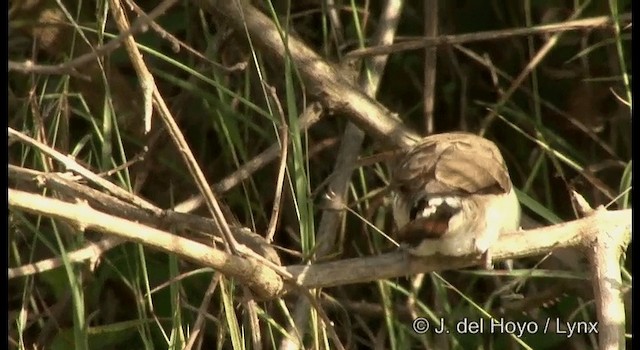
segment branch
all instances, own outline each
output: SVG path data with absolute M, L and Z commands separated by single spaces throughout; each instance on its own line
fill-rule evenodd
M 156 229 L 97 211 L 85 204 L 73 204 L 9 188 L 9 207 L 73 222 L 82 227 L 113 235 L 167 252 L 175 253 L 206 266 L 210 266 L 231 277 L 235 277 L 262 293 L 256 293 L 262 297 L 276 297 L 283 289 L 282 278 L 272 270 L 250 259 L 234 256 L 202 244 Z M 600 210 L 585 218 L 542 228 L 505 234 L 492 248 L 494 259 L 501 260 L 541 255 L 559 248 L 578 247 L 594 250 L 597 245 L 604 245 L 608 252 L 622 253 L 631 238 L 631 209 L 613 211 Z M 292 265 L 284 267 L 285 272 L 290 275 L 293 283 L 305 288 L 320 288 L 373 281 L 435 271 L 459 269 L 479 264 L 482 258 L 473 255 L 458 258 L 441 256 L 434 256 L 416 259 L 399 251 L 376 256 L 347 259 L 333 262 L 308 265 Z M 607 284 L 597 288 L 596 293 L 605 291 L 613 287 L 619 289 L 621 283 L 611 283 L 619 280 L 619 271 L 616 277 L 614 269 L 610 266 L 605 269 L 599 268 L 596 275 Z
M 103 213 L 92 208 L 84 202 L 75 204 L 12 189 L 8 189 L 9 207 L 15 209 L 68 221 L 78 226 L 82 229 L 90 229 L 101 233 L 113 235 L 162 251 L 176 254 L 193 261 L 200 265 L 214 268 L 227 276 L 232 277 L 251 288 L 254 293 L 260 298 L 268 299 L 277 297 L 283 290 L 283 280 L 275 271 L 265 266 L 254 258 L 236 256 L 200 243 L 160 230 L 124 219 Z
M 357 162 L 366 134 L 354 124 L 349 121 L 344 132 L 338 153 L 335 159 L 335 167 L 329 179 L 328 191 L 332 194 L 330 198 L 331 204 L 346 202 L 348 198 L 348 189 L 354 169 L 353 165 Z M 325 257 L 336 250 L 336 238 L 340 229 L 340 224 L 344 216 L 344 211 L 325 209 L 322 214 L 316 237 L 315 255 L 319 258 Z M 372 41 L 378 45 L 391 44 L 394 39 L 404 1 L 398 0 L 387 0 L 384 4 L 380 19 L 380 23 Z M 387 56 L 377 56 L 364 61 L 366 72 L 360 76 L 359 83 L 360 88 L 371 98 L 375 98 L 377 93 L 387 60 Z M 294 313 L 294 322 L 287 331 L 291 334 L 296 328 L 300 333 L 305 334 L 308 323 L 309 305 L 306 298 L 300 297 L 297 302 Z M 284 337 L 279 349 L 286 349 L 300 347 L 292 343 L 298 339 L 291 339 Z M 339 38 L 342 33 L 338 32 L 336 27 L 336 34 Z
M 211 267 L 249 287 L 259 299 L 272 299 L 278 297 L 284 292 L 285 280 L 300 290 L 366 282 L 434 271 L 456 269 L 478 264 L 482 257 L 470 255 L 460 258 L 437 256 L 415 258 L 399 251 L 378 256 L 350 259 L 327 263 L 310 265 L 295 265 L 282 268 L 268 264 L 259 256 L 249 254 L 241 257 L 141 224 L 99 212 L 83 202 L 74 204 L 9 188 L 9 207 L 64 220 L 76 225 L 82 230 L 91 229 L 123 239 L 139 243 L 163 251 L 176 254 L 202 265 Z M 622 298 L 623 287 L 620 275 L 619 260 L 631 239 L 631 210 L 606 211 L 601 209 L 582 219 L 543 228 L 503 235 L 498 243 L 491 248 L 496 260 L 541 255 L 558 248 L 579 247 L 586 252 L 591 263 L 599 325 L 599 341 L 602 348 L 615 349 L 624 344 L 625 314 Z M 50 260 L 34 265 L 35 270 L 42 266 Z M 113 244 L 121 243 L 114 239 Z
M 284 38 L 270 19 L 245 0 L 234 1 L 206 0 L 196 0 L 197 4 L 207 11 L 211 12 L 218 20 L 226 22 L 240 33 L 248 32 L 252 40 L 252 44 L 260 49 L 264 53 L 273 57 L 275 62 L 284 62 L 289 59 L 293 62 L 304 80 L 306 89 L 320 101 L 324 107 L 333 113 L 346 116 L 352 122 L 372 136 L 389 144 L 403 148 L 413 145 L 416 140 L 420 138 L 416 133 L 408 129 L 382 105 L 365 94 L 344 77 L 348 75 L 326 61 L 293 35 L 286 35 L 287 43 L 283 42 Z
M 625 310 L 622 296 L 623 292 L 623 286 L 621 278 L 620 260 L 630 241 L 630 217 L 629 219 L 629 227 L 618 226 L 602 232 L 592 232 L 584 237 L 583 243 L 590 265 L 597 313 L 599 334 L 599 345 L 601 349 L 625 349 Z M 588 214 L 592 217 L 605 211 L 601 209 Z
M 162 210 L 145 200 L 135 195 L 128 192 L 94 173 L 81 165 L 73 159 L 38 141 L 20 132 L 8 127 L 8 133 L 9 139 L 16 138 L 25 143 L 39 150 L 45 154 L 63 164 L 66 169 L 78 174 L 98 186 L 122 200 L 136 205 L 158 215 L 162 215 Z
M 216 196 L 207 182 L 206 178 L 177 123 L 162 96 L 151 73 L 142 59 L 142 55 L 131 35 L 123 42 L 138 75 L 144 96 L 145 110 L 145 133 L 151 129 L 152 104 L 154 106 L 173 142 L 194 180 L 208 208 L 211 215 L 214 219 L 215 227 L 222 232 L 225 249 L 229 253 L 237 254 L 236 242 Z M 119 0 L 111 0 L 110 4 L 118 29 L 123 33 L 128 31 L 130 27 Z
M 120 217 L 162 230 L 171 227 L 180 232 L 187 230 L 202 233 L 204 238 L 209 242 L 216 241 L 221 244 L 222 233 L 214 229 L 215 225 L 213 219 L 171 210 L 163 211 L 161 215 L 156 215 L 148 211 L 80 183 L 71 180 L 63 174 L 57 173 L 47 173 L 19 167 L 9 164 L 8 169 L 8 175 L 11 180 L 15 179 L 32 183 L 41 188 L 47 188 L 80 201 L 85 201 L 93 208 L 107 214 Z M 238 227 L 232 227 L 233 235 L 237 242 L 248 247 L 253 251 L 276 265 L 281 265 L 279 257 L 275 249 L 261 236 L 246 228 Z M 10 268 L 10 277 L 44 271 L 60 266 L 45 260 L 35 264 L 31 264 L 16 268 L 14 276 Z M 75 252 L 74 262 L 96 257 L 87 252 L 98 252 L 90 245 Z M 110 242 L 101 245 L 102 252 L 117 246 Z
M 90 242 L 83 247 L 72 252 L 68 252 L 67 257 L 68 261 L 72 263 L 78 263 L 87 260 L 96 261 L 107 251 L 120 245 L 125 242 L 125 241 L 117 237 L 108 237 L 95 242 Z M 40 273 L 54 269 L 64 265 L 64 260 L 59 256 L 8 269 L 8 279 Z
M 421 273 L 444 270 L 453 270 L 480 264 L 482 257 L 468 256 L 459 258 L 440 256 L 433 256 L 417 259 L 397 251 L 376 256 L 349 259 L 326 263 L 307 265 L 292 265 L 284 268 L 296 279 L 297 283 L 307 288 L 321 288 L 393 278 Z M 497 260 L 502 260 L 542 255 L 559 248 L 574 247 L 585 247 L 585 240 L 590 241 L 593 236 L 601 239 L 611 236 L 611 232 L 619 232 L 617 240 L 631 238 L 631 209 L 613 211 L 602 211 L 588 217 L 556 225 L 525 231 L 521 231 L 503 235 L 492 248 L 493 257 Z M 618 246 L 624 246 L 623 240 Z
M 504 39 L 519 36 L 524 36 L 557 33 L 579 30 L 590 30 L 596 28 L 610 28 L 615 25 L 616 19 L 609 16 L 599 16 L 590 18 L 565 21 L 558 23 L 540 25 L 527 28 L 515 28 L 500 30 L 449 35 L 443 35 L 435 37 L 428 37 L 396 43 L 390 45 L 371 47 L 352 51 L 346 56 L 355 58 L 396 53 L 409 50 L 414 50 L 436 46 L 463 44 L 481 41 Z M 624 24 L 630 23 L 632 18 L 631 13 L 625 13 L 619 16 L 618 20 Z
M 128 31 L 122 33 L 117 37 L 105 44 L 94 48 L 90 52 L 63 63 L 55 65 L 37 65 L 29 61 L 21 62 L 14 62 L 10 61 L 8 67 L 9 71 L 15 71 L 27 74 L 68 74 L 86 79 L 88 78 L 76 72 L 76 67 L 81 67 L 119 48 L 122 44 L 129 36 L 137 33 L 146 31 L 149 23 L 163 14 L 175 4 L 178 0 L 165 0 L 145 16 L 142 16 L 133 23 Z M 55 25 L 60 23 L 51 23 Z

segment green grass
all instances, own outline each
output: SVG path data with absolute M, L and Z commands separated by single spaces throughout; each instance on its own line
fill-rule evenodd
M 300 296 L 295 291 L 270 302 L 247 303 L 245 289 L 238 282 L 173 255 L 153 251 L 139 244 L 128 243 L 104 253 L 97 261 L 73 263 L 68 254 L 103 236 L 56 220 L 9 209 L 8 266 L 15 267 L 58 256 L 62 267 L 9 281 L 9 348 L 83 348 L 182 349 L 190 340 L 198 319 L 203 319 L 194 348 L 253 348 L 252 336 L 259 334 L 264 348 L 278 348 L 285 338 L 296 343 L 300 331 L 305 348 L 337 348 L 331 334 L 334 330 L 345 348 L 368 348 L 381 341 L 382 348 L 399 349 L 432 347 L 497 349 L 511 346 L 547 350 L 567 345 L 597 348 L 597 338 L 590 334 L 567 340 L 558 336 L 487 334 L 418 335 L 410 328 L 413 317 L 424 317 L 435 325 L 443 319 L 447 327 L 454 327 L 460 319 L 504 318 L 537 322 L 548 319 L 595 321 L 595 305 L 583 272 L 538 265 L 541 257 L 518 260 L 509 275 L 466 269 L 315 290 L 311 293 L 333 323 L 324 326 L 320 312 L 311 306 L 304 320 L 295 320 Z M 438 132 L 458 130 L 465 124 L 468 131 L 479 132 L 491 110 L 498 116 L 489 125 L 485 136 L 497 142 L 506 159 L 524 213 L 544 225 L 576 219 L 568 197 L 571 188 L 582 194 L 592 206 L 607 205 L 610 210 L 631 208 L 631 43 L 629 29 L 618 21 L 630 9 L 630 0 L 576 3 L 568 7 L 541 1 L 450 4 L 440 1 L 440 32 L 446 35 L 533 26 L 561 21 L 581 7 L 581 18 L 609 15 L 617 21 L 612 30 L 568 31 L 507 100 L 496 103 L 547 39 L 541 35 L 478 42 L 462 45 L 473 57 L 453 47 L 439 46 L 435 98 L 435 127 Z M 316 99 L 289 56 L 282 63 L 262 51 L 249 31 L 235 31 L 191 2 L 179 2 L 155 21 L 200 55 L 182 49 L 178 51 L 152 28 L 133 37 L 210 185 L 223 178 L 279 140 L 280 127 L 286 122 L 289 141 L 281 214 L 274 239 L 284 265 L 313 263 L 318 240 L 316 236 L 324 209 L 326 189 L 314 194 L 334 169 L 339 142 L 316 153 L 318 145 L 341 138 L 348 120 L 342 114 L 327 115 L 307 132 L 299 128 L 299 117 Z M 157 115 L 153 115 L 154 131 L 165 135 L 147 151 L 149 136 L 142 133 L 142 112 L 136 104 L 138 97 L 123 92 L 139 90 L 137 77 L 123 48 L 101 58 L 100 65 L 76 67 L 79 73 L 91 76 L 90 82 L 68 75 L 9 72 L 9 126 L 76 159 L 97 174 L 106 174 L 107 179 L 130 192 L 141 185 L 139 195 L 166 210 L 196 194 L 197 186 Z M 9 59 L 14 62 L 37 59 L 36 64 L 60 64 L 78 56 L 118 37 L 107 2 L 95 4 L 62 2 L 43 3 L 28 11 L 16 3 L 11 6 Z M 329 9 L 312 2 L 304 6 L 293 2 L 260 2 L 261 10 L 276 24 L 283 40 L 295 35 L 333 64 L 352 49 L 369 46 L 378 27 L 382 2 L 338 2 L 341 28 L 335 28 Z M 395 248 L 381 232 L 394 237 L 388 196 L 381 195 L 389 182 L 389 166 L 383 162 L 355 168 L 347 193 L 348 210 L 339 225 L 337 246 L 327 259 L 342 259 L 387 252 Z M 423 50 L 395 52 L 389 57 L 376 98 L 410 127 L 424 126 L 422 103 Z M 228 192 L 216 194 L 241 224 L 264 236 L 272 216 L 279 157 Z M 45 172 L 65 172 L 63 166 L 33 147 L 10 140 L 9 164 Z M 48 46 L 32 30 L 43 11 L 53 11 L 65 17 L 64 34 Z M 405 2 L 397 36 L 421 36 L 424 30 L 422 2 Z M 34 181 L 9 178 L 9 187 L 70 201 L 76 199 Z M 526 303 L 526 314 L 510 307 L 507 297 L 536 297 L 557 286 L 552 303 Z M 388 149 L 368 135 L 360 153 L 362 159 Z M 631 259 L 621 261 L 626 287 L 632 281 Z M 162 227 L 177 235 L 198 236 L 180 227 Z M 149 12 L 156 2 L 135 2 Z M 259 329 L 252 325 L 250 314 L 257 314 Z M 192 214 L 208 217 L 204 206 Z M 244 70 L 225 69 L 244 62 Z M 124 167 L 140 154 L 145 159 Z M 594 95 L 572 94 L 583 88 Z M 205 292 L 215 282 L 210 301 Z M 492 63 L 482 64 L 477 59 L 485 57 Z M 596 121 L 602 121 L 603 130 L 596 130 Z M 372 74 L 366 67 L 358 74 Z

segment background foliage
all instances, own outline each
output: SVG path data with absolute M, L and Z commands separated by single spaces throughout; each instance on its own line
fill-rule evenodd
M 463 51 L 451 45 L 438 46 L 436 72 L 434 131 L 466 130 L 474 133 L 487 126 L 485 136 L 497 142 L 506 158 L 526 216 L 543 225 L 577 218 L 569 199 L 570 188 L 584 195 L 592 206 L 605 205 L 612 209 L 630 207 L 631 132 L 630 123 L 631 34 L 627 26 L 617 36 L 611 27 L 567 31 L 504 104 L 495 103 L 549 38 L 548 33 L 463 43 Z M 305 133 L 292 124 L 312 100 L 292 67 L 287 67 L 247 45 L 246 35 L 211 17 L 197 2 L 180 1 L 156 20 L 156 26 L 134 36 L 146 62 L 210 184 L 225 177 L 278 140 L 280 117 L 286 117 L 293 146 L 289 154 L 281 219 L 274 236 L 283 264 L 303 264 L 313 258 L 316 228 L 322 214 L 326 180 L 331 173 L 347 120 L 339 115 L 325 116 Z M 253 347 L 247 307 L 236 284 L 214 272 L 134 244 L 124 244 L 102 256 L 97 265 L 76 264 L 9 281 L 9 347 L 14 348 L 184 348 L 210 280 L 218 279 L 198 346 L 226 348 Z M 514 272 L 499 275 L 473 269 L 325 289 L 315 292 L 345 347 L 351 348 L 497 348 L 528 346 L 536 349 L 597 348 L 596 335 L 584 334 L 570 338 L 560 335 L 525 334 L 521 339 L 507 334 L 478 334 L 418 335 L 411 330 L 411 320 L 420 315 L 452 325 L 459 319 L 477 320 L 489 314 L 523 322 L 551 319 L 562 322 L 594 320 L 593 294 L 580 264 L 571 268 L 549 259 L 516 260 Z M 115 183 L 166 209 L 198 193 L 198 189 L 157 118 L 151 134 L 143 134 L 142 99 L 136 75 L 124 50 L 118 49 L 66 72 L 47 74 L 10 70 L 8 81 L 8 124 L 66 154 L 98 173 Z M 107 1 L 30 0 L 9 2 L 9 61 L 58 64 L 87 53 L 118 36 Z M 335 1 L 342 28 L 333 27 L 325 1 L 253 1 L 290 35 L 295 35 L 329 61 L 339 66 L 348 52 L 366 45 L 378 26 L 383 2 Z M 512 29 L 568 21 L 575 12 L 578 19 L 629 13 L 631 1 L 440 1 L 439 33 L 450 35 Z M 342 222 L 335 252 L 323 260 L 375 254 L 395 248 L 365 221 L 390 234 L 393 230 L 385 189 L 390 176 L 385 162 L 363 163 L 355 172 L 349 187 L 349 211 Z M 12 267 L 67 253 L 96 238 L 94 234 L 73 235 L 70 228 L 47 218 L 9 211 L 9 263 Z M 391 53 L 376 98 L 412 128 L 424 134 L 424 49 Z M 221 196 L 237 220 L 256 233 L 265 233 L 271 217 L 278 166 L 276 160 Z M 280 300 L 256 304 L 264 348 L 280 346 L 284 330 L 290 327 L 297 299 L 291 293 Z M 48 172 L 65 170 L 33 148 L 16 142 L 9 147 L 9 164 Z M 397 42 L 423 36 L 425 15 L 422 2 L 406 2 L 399 24 Z M 308 318 L 305 348 L 334 347 L 314 311 Z M 377 140 L 367 137 L 360 157 L 364 158 L 387 151 Z M 10 179 L 10 186 L 44 193 L 41 189 Z M 148 13 L 158 2 L 141 0 L 135 4 Z M 532 138 L 546 143 L 556 156 L 532 142 Z M 488 109 L 497 110 L 500 117 L 488 122 Z M 137 17 L 133 7 L 126 5 L 130 21 Z M 346 64 L 342 68 L 356 76 L 360 71 Z M 208 216 L 202 207 L 194 213 Z

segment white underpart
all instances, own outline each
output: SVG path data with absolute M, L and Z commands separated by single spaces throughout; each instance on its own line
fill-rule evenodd
M 445 202 L 451 207 L 463 209 L 449 219 L 449 230 L 442 238 L 424 240 L 418 246 L 407 249 L 411 254 L 419 256 L 429 256 L 436 253 L 449 256 L 460 256 L 470 254 L 481 254 L 487 251 L 498 239 L 501 233 L 515 231 L 519 228 L 520 216 L 520 206 L 513 188 L 507 195 L 482 195 L 491 201 L 485 201 L 484 215 L 480 214 L 475 220 L 469 220 L 472 212 L 481 210 L 466 201 L 462 202 L 456 197 L 434 198 L 428 201 L 429 206 L 422 211 L 422 216 L 429 216 L 437 209 L 432 204 Z
M 483 253 L 489 249 L 498 239 L 501 233 L 511 232 L 516 231 L 519 227 L 521 209 L 515 191 L 512 189 L 506 196 L 502 197 L 491 206 L 487 208 L 486 223 L 486 228 L 483 233 L 477 236 L 475 244 L 477 253 Z

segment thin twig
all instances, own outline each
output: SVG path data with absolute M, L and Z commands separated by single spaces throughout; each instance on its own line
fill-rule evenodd
M 27 60 L 22 62 L 8 61 L 8 70 L 18 72 L 25 74 L 40 74 L 63 75 L 67 75 L 87 81 L 92 79 L 88 76 L 80 73 L 73 67 L 68 67 L 61 65 L 48 65 L 34 64 L 32 60 Z
M 275 142 L 268 148 L 247 162 L 242 165 L 234 172 L 213 185 L 215 191 L 222 194 L 228 191 L 250 177 L 253 173 L 262 168 L 275 159 L 281 154 L 281 143 Z M 322 109 L 318 103 L 312 103 L 304 110 L 299 119 L 300 130 L 305 131 L 321 119 Z M 195 210 L 201 206 L 204 202 L 202 195 L 198 194 L 176 205 L 173 210 L 177 212 L 187 213 Z
M 502 39 L 509 38 L 516 36 L 521 36 L 554 33 L 578 30 L 585 30 L 602 27 L 610 27 L 614 26 L 615 20 L 609 16 L 600 16 L 591 18 L 576 20 L 571 20 L 559 23 L 536 26 L 529 28 L 518 28 L 453 35 L 445 35 L 434 38 L 425 38 L 418 40 L 407 41 L 380 47 L 379 46 L 368 48 L 354 50 L 347 55 L 348 58 L 354 58 L 381 55 L 386 55 L 403 51 L 421 49 L 430 46 L 461 44 L 481 41 Z M 619 23 L 627 23 L 631 22 L 632 17 L 630 13 L 626 13 L 619 16 Z
M 434 133 L 434 111 L 436 75 L 437 53 L 437 46 L 425 47 L 424 68 L 424 84 L 423 99 L 424 107 L 425 129 L 425 135 L 430 135 Z M 425 28 L 424 30 L 426 38 L 434 38 L 438 36 L 438 0 L 427 0 L 423 3 L 425 18 Z
M 123 42 L 135 67 L 139 75 L 144 78 L 142 85 L 143 90 L 151 93 L 148 100 L 151 104 L 151 94 L 153 98 L 153 104 L 164 123 L 171 137 L 183 158 L 201 193 L 218 229 L 223 235 L 225 248 L 229 253 L 238 254 L 237 243 L 234 238 L 230 228 L 217 200 L 207 181 L 190 148 L 158 89 L 153 77 L 142 60 L 142 56 L 131 36 Z M 120 6 L 119 0 L 111 0 L 118 27 L 121 32 L 126 32 L 130 29 L 128 23 Z M 150 114 L 145 116 L 145 125 L 150 122 Z M 145 128 L 150 130 L 150 124 Z
M 340 339 L 335 330 L 334 324 L 328 316 L 322 307 L 317 301 L 313 294 L 309 290 L 305 288 L 297 288 L 298 292 L 304 295 L 317 312 L 324 324 L 329 333 L 330 338 L 333 339 L 336 349 L 345 349 Z
M 280 161 L 276 183 L 274 198 L 271 216 L 267 231 L 266 238 L 268 242 L 272 241 L 278 225 L 280 217 L 280 209 L 282 202 L 282 198 L 284 179 L 286 171 L 288 146 L 289 142 L 289 132 L 284 115 L 284 112 L 274 88 L 269 86 L 269 90 L 276 105 L 280 117 L 281 125 L 279 126 L 280 154 Z
M 552 49 L 556 44 L 564 32 L 559 32 L 550 37 L 532 58 L 522 70 L 520 74 L 514 79 L 509 87 L 500 98 L 488 115 L 484 119 L 481 124 L 479 135 L 483 136 L 486 132 L 489 126 L 497 116 L 498 112 L 505 103 L 510 99 L 513 94 L 524 81 L 524 80 Z M 569 21 L 573 20 L 579 16 L 587 5 L 587 2 L 583 6 L 575 10 L 569 19 Z
M 145 129 L 145 134 L 151 130 L 151 120 L 153 111 L 152 104 L 152 98 L 154 87 L 153 77 L 144 63 L 143 58 L 132 35 L 128 35 L 124 39 L 123 43 L 136 73 L 142 93 L 143 102 L 143 117 Z M 109 6 L 115 22 L 118 28 L 121 33 L 129 31 L 130 27 L 122 6 L 120 0 L 109 0 Z
M 205 317 L 209 308 L 210 302 L 214 292 L 218 285 L 220 278 L 220 274 L 215 274 L 212 279 L 205 293 L 202 301 L 197 311 L 197 318 L 193 324 L 192 329 L 187 340 L 185 344 L 184 350 L 189 350 L 193 348 L 200 335 L 204 333 L 205 321 Z
M 336 5 L 334 0 L 327 0 L 322 2 L 325 6 L 331 25 L 332 32 L 334 36 L 337 47 L 340 47 L 344 42 L 344 33 L 343 26 L 339 14 L 339 10 Z
M 249 288 L 244 287 L 244 293 L 245 297 L 242 301 L 243 306 L 246 311 L 247 315 L 247 322 L 249 323 L 249 327 L 251 335 L 252 349 L 261 350 L 262 348 L 262 338 L 259 321 L 257 310 L 257 304 Z
M 215 66 L 225 72 L 228 73 L 245 70 L 247 65 L 246 62 L 241 62 L 229 67 L 223 65 L 210 59 L 175 36 L 160 26 L 156 21 L 152 20 L 149 23 L 150 27 L 162 38 L 170 42 L 174 51 L 178 52 L 180 48 L 184 48 L 185 50 L 204 61 Z M 142 18 L 150 16 L 144 12 L 133 0 L 126 0 L 127 3 L 131 8 L 135 12 Z
M 102 256 L 104 253 L 116 247 L 125 242 L 125 240 L 118 237 L 106 237 L 96 242 L 91 242 L 82 248 L 67 253 L 67 260 L 71 263 L 81 262 L 87 260 L 95 260 Z M 55 257 L 8 269 L 8 279 L 41 273 L 50 270 L 57 268 L 64 265 L 63 258 L 61 257 Z
M 74 59 L 58 65 L 32 65 L 27 71 L 25 63 L 21 63 L 15 62 L 9 65 L 9 71 L 13 68 L 19 68 L 15 70 L 24 73 L 47 74 L 62 72 L 70 72 L 75 71 L 75 68 L 83 66 L 99 57 L 107 54 L 120 47 L 129 35 L 145 31 L 149 22 L 162 15 L 179 0 L 164 0 L 145 17 L 142 17 L 133 22 L 128 31 L 121 33 L 118 37 L 99 47 L 93 48 L 92 52 L 82 55 Z
M 144 209 L 148 210 L 158 216 L 162 215 L 163 211 L 159 208 L 147 201 L 135 195 L 130 193 L 97 175 L 79 164 L 74 160 L 69 157 L 64 155 L 50 147 L 37 141 L 30 137 L 9 127 L 8 128 L 9 137 L 16 138 L 27 144 L 38 149 L 64 165 L 66 169 L 76 173 L 120 199 Z
M 332 194 L 331 201 L 340 202 L 347 201 L 347 189 L 354 169 L 353 164 L 357 162 L 364 139 L 365 133 L 352 123 L 348 123 L 341 142 L 335 165 L 327 191 Z M 335 250 L 335 243 L 341 221 L 345 213 L 341 210 L 325 210 L 322 215 L 319 226 L 316 241 L 316 258 L 326 257 Z M 402 1 L 391 0 L 386 2 L 384 8 L 374 42 L 384 44 L 393 42 L 403 3 Z M 368 71 L 360 78 L 360 87 L 371 97 L 375 97 L 387 58 L 386 56 L 381 56 L 367 60 Z M 296 321 L 295 328 L 304 334 L 306 329 L 306 321 L 309 310 L 309 303 L 299 299 L 295 308 Z M 296 347 L 289 338 L 284 338 L 279 349 L 287 349 Z

